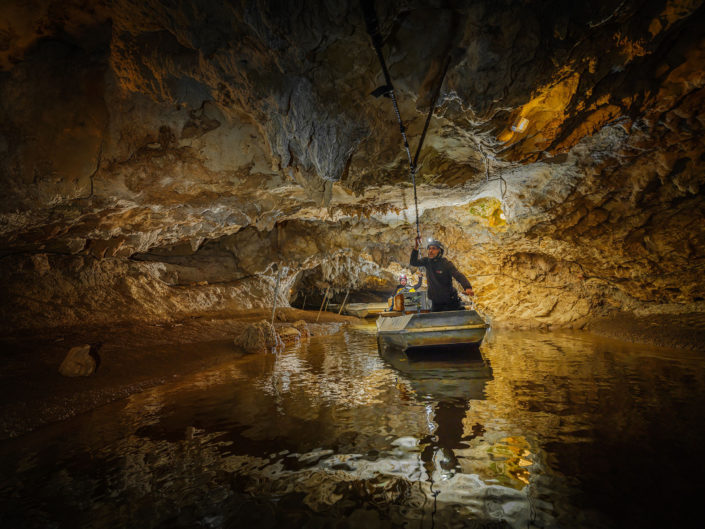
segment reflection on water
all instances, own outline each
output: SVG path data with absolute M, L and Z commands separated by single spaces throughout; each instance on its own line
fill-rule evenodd
M 705 361 L 697 356 L 622 345 L 574 333 L 503 332 L 488 336 L 479 353 L 468 352 L 459 359 L 407 359 L 403 354 L 379 348 L 371 328 L 344 331 L 334 336 L 320 337 L 280 355 L 250 356 L 175 384 L 162 386 L 15 440 L 0 443 L 0 527 L 360 527 L 590 527 L 674 526 L 686 521 L 698 499 L 703 468 L 700 433 L 705 425 Z

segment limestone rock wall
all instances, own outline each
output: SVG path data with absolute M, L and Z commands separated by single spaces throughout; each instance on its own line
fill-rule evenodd
M 28 329 L 75 325 L 106 324 L 115 321 L 142 321 L 155 322 L 174 321 L 196 315 L 214 315 L 273 305 L 274 281 L 271 276 L 254 276 L 224 284 L 202 281 L 185 286 L 171 283 L 173 273 L 162 264 L 137 262 L 116 258 L 97 259 L 90 257 L 36 254 L 30 259 L 24 257 L 12 259 L 10 265 L 15 269 L 4 278 L 1 289 L 4 301 L 2 308 L 2 332 L 10 332 Z M 292 280 L 289 274 L 284 276 L 280 289 L 281 303 L 286 302 L 283 293 L 287 291 Z
M 384 81 L 357 2 L 237 2 L 112 0 L 104 2 L 41 0 L 29 6 L 10 0 L 0 6 L 0 263 L 1 312 L 9 329 L 134 318 L 155 320 L 271 305 L 277 269 L 283 269 L 279 303 L 286 304 L 303 288 L 386 292 L 406 265 L 414 234 L 415 204 L 398 128 L 389 98 L 369 96 Z M 385 55 L 413 151 L 416 147 L 445 56 L 452 58 L 420 158 L 418 198 L 423 236 L 440 237 L 476 287 L 479 305 L 498 325 L 577 325 L 619 311 L 640 314 L 703 312 L 703 204 L 705 101 L 705 9 L 702 0 L 658 0 L 591 3 L 484 1 L 460 5 L 405 0 L 377 5 Z

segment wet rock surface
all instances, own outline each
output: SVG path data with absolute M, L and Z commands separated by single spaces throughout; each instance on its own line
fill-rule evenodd
M 66 357 L 59 367 L 59 373 L 66 377 L 88 376 L 94 373 L 96 368 L 96 362 L 91 353 L 91 345 L 75 346 L 70 349 Z
M 661 314 L 636 316 L 631 314 L 613 315 L 609 318 L 600 319 L 591 321 L 587 327 L 593 333 L 626 341 L 647 343 L 664 347 L 687 349 L 694 351 L 702 351 L 705 343 L 705 318 L 702 313 L 691 313 L 689 314 Z
M 262 320 L 248 325 L 238 337 L 234 341 L 235 345 L 243 349 L 249 353 L 259 353 L 276 352 L 281 343 L 283 345 L 279 335 L 272 324 L 266 320 Z

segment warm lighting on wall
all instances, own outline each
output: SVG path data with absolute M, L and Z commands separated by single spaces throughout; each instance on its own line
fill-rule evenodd
M 481 222 L 490 227 L 500 227 L 506 225 L 506 217 L 502 208 L 502 203 L 497 197 L 483 197 L 468 204 L 468 208 L 467 212 Z
M 505 143 L 521 143 L 521 151 L 525 153 L 539 152 L 549 147 L 561 130 L 562 124 L 567 118 L 567 109 L 578 87 L 580 76 L 567 68 L 557 73 L 555 80 L 536 90 L 534 97 L 519 108 L 516 109 L 506 127 L 498 136 L 499 141 Z M 529 123 L 532 130 L 527 134 Z
M 511 130 L 515 132 L 524 132 L 529 124 L 529 120 L 526 118 L 522 118 L 518 120 L 515 124 L 511 126 Z

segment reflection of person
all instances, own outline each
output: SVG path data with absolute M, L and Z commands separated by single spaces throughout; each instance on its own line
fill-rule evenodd
M 471 284 L 463 274 L 459 272 L 453 263 L 443 257 L 444 249 L 442 243 L 436 240 L 431 240 L 427 246 L 428 257 L 418 258 L 420 237 L 416 237 L 415 246 L 411 253 L 410 265 L 423 267 L 426 269 L 428 288 L 428 295 L 432 302 L 432 311 L 436 312 L 443 311 L 462 310 L 463 308 L 457 292 L 452 284 L 452 278 L 456 279 L 464 289 L 464 293 L 470 296 L 474 295 Z
M 460 464 L 454 450 L 469 447 L 466 443 L 483 434 L 485 430 L 483 426 L 479 424 L 473 425 L 471 435 L 464 436 L 464 422 L 470 402 L 462 399 L 437 402 L 434 411 L 434 421 L 437 426 L 434 432 L 422 439 L 421 443 L 426 445 L 420 455 L 428 474 L 431 478 L 436 470 L 447 471 L 456 471 L 460 469 Z
M 388 307 L 387 311 L 392 311 L 394 302 L 394 297 L 399 294 L 410 293 L 414 292 L 421 287 L 423 280 L 423 275 L 419 273 L 419 278 L 417 283 L 411 287 L 408 283 L 407 275 L 403 274 L 399 276 L 399 284 L 395 287 L 395 291 L 393 295 L 388 299 Z

